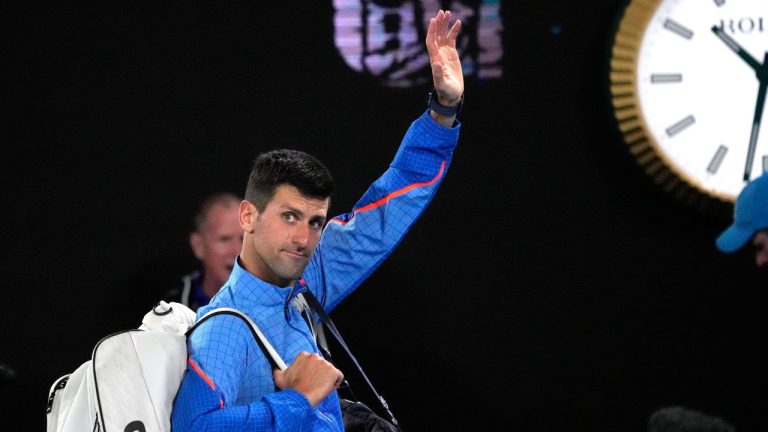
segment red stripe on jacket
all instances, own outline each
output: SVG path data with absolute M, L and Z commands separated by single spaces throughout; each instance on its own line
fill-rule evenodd
M 436 182 L 443 174 L 446 162 L 444 160 L 441 164 L 440 170 L 434 178 L 426 182 L 414 183 L 392 192 L 381 199 L 353 211 L 355 215 L 361 212 L 365 212 L 371 210 L 384 204 L 390 200 L 396 197 L 404 194 L 415 188 L 428 186 Z M 343 225 L 350 221 L 344 221 L 338 218 L 334 218 L 329 222 L 337 222 Z

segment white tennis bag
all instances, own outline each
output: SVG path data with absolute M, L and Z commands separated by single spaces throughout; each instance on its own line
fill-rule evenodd
M 120 332 L 107 336 L 97 343 L 93 350 L 91 360 L 84 363 L 75 371 L 56 380 L 50 390 L 47 409 L 47 432 L 150 432 L 171 432 L 170 423 L 173 401 L 182 380 L 187 360 L 186 333 L 195 320 L 195 313 L 183 304 L 161 302 L 146 314 L 139 328 Z

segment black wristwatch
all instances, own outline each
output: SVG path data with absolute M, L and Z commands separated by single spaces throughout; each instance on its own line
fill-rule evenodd
M 437 93 L 435 89 L 432 89 L 429 94 L 428 99 L 428 107 L 437 113 L 442 116 L 448 117 L 456 115 L 459 112 L 464 100 L 464 93 L 460 98 L 457 105 L 453 106 L 444 106 L 438 102 Z

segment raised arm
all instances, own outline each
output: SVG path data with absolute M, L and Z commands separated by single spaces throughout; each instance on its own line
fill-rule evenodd
M 445 115 L 430 109 L 414 122 L 408 130 L 388 170 L 371 185 L 350 212 L 333 218 L 325 228 L 319 244 L 304 274 L 304 279 L 327 310 L 331 310 L 366 279 L 396 247 L 433 198 L 449 167 L 458 141 L 460 126 L 455 117 L 455 112 Z M 430 22 L 428 36 L 426 40 L 432 66 L 434 87 L 440 111 L 449 112 L 462 100 L 464 88 L 462 70 L 456 47 L 456 38 L 461 24 L 458 20 L 449 28 L 451 13 L 440 11 Z

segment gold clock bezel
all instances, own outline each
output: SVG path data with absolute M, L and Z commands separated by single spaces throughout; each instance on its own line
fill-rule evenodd
M 651 133 L 640 107 L 637 72 L 639 51 L 645 31 L 652 17 L 663 0 L 630 0 L 620 20 L 611 51 L 609 81 L 614 116 L 629 151 L 648 176 L 665 191 L 688 204 L 704 209 L 733 204 L 735 196 L 710 191 L 694 178 L 679 170 L 676 165 L 663 150 Z

